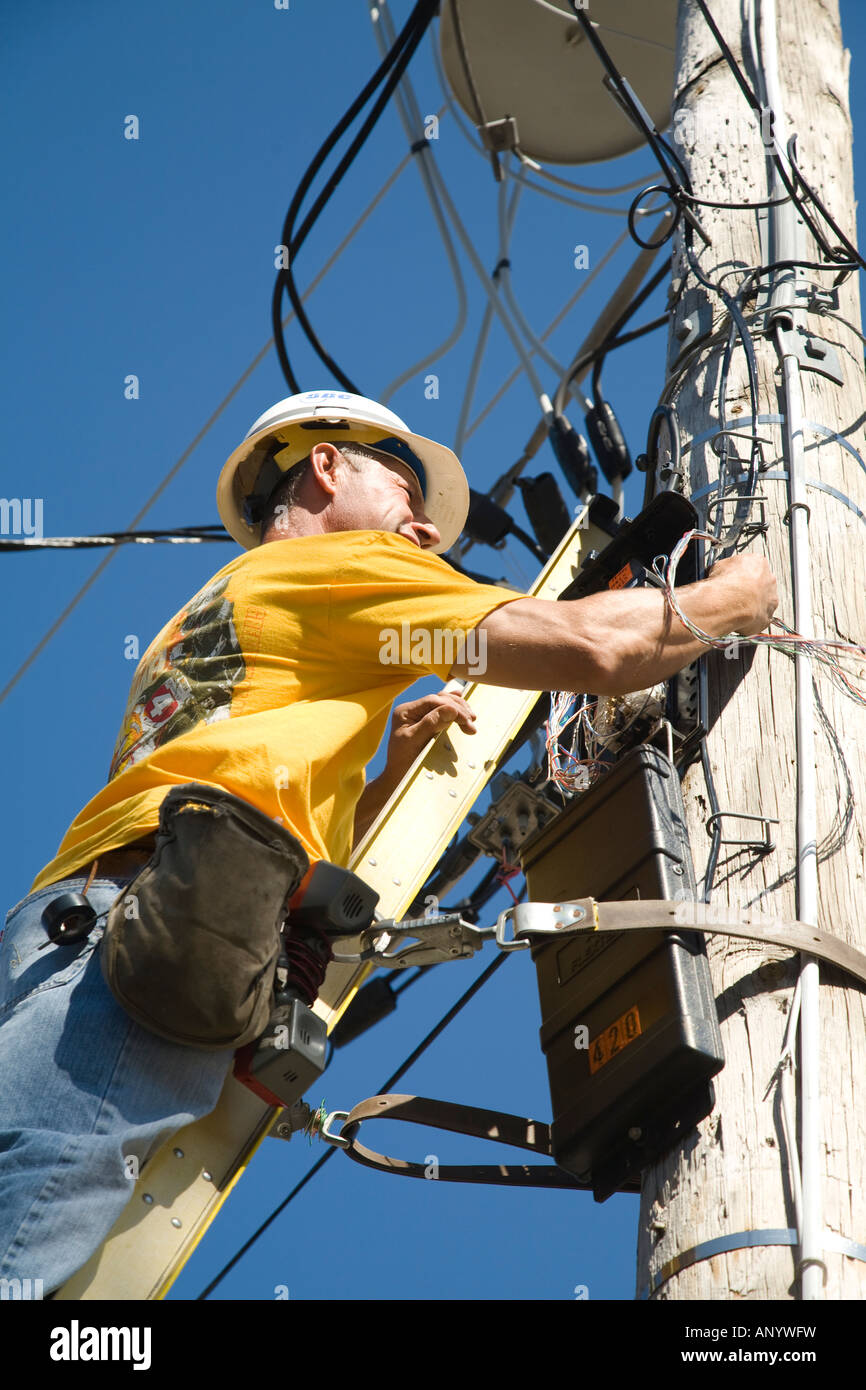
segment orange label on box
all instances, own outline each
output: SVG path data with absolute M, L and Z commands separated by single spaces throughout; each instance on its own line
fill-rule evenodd
M 609 582 L 609 589 L 617 589 L 625 587 L 633 578 L 631 563 L 629 561 Z
M 589 1044 L 589 1064 L 591 1073 L 595 1073 L 642 1033 L 638 1008 L 633 1006 Z

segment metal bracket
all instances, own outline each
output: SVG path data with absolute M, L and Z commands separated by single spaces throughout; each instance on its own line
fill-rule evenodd
M 500 913 L 495 928 L 496 945 L 505 952 L 529 948 L 532 943 L 531 938 L 558 935 L 565 926 L 572 927 L 584 922 L 586 931 L 595 931 L 597 923 L 594 900 L 588 898 L 582 902 L 571 902 L 556 904 L 528 902 L 514 905 Z M 514 923 L 512 937 L 508 936 L 508 922 Z
M 674 319 L 668 365 L 668 375 L 672 373 L 683 356 L 711 333 L 713 325 L 713 309 L 706 291 L 701 287 L 691 287 L 685 291 L 677 305 L 676 314 Z
M 817 373 L 833 381 L 839 385 L 844 385 L 845 378 L 838 353 L 831 343 L 802 329 L 782 329 L 782 336 L 785 348 L 795 355 L 802 369 Z
M 830 288 L 816 284 L 810 284 L 808 288 L 808 310 L 820 316 L 839 309 L 839 292 L 838 287 L 834 286 Z
M 280 1110 L 269 1132 L 269 1136 L 289 1141 L 293 1133 L 306 1129 L 310 1122 L 312 1117 L 311 1107 L 305 1102 L 301 1100 L 296 1102 L 290 1107 Z
M 517 151 L 519 144 L 519 138 L 516 118 L 512 116 L 507 116 L 476 127 L 486 149 L 492 153 L 501 153 L 513 150 Z
M 758 471 L 763 472 L 773 465 L 766 463 L 763 446 L 773 444 L 772 439 L 754 434 L 748 431 L 729 428 L 721 428 L 712 432 L 708 439 L 711 448 L 718 458 L 722 457 L 723 447 L 719 441 L 724 437 L 747 440 L 758 445 L 759 458 Z M 746 462 L 735 455 L 735 462 Z
M 323 1123 L 319 1132 L 321 1139 L 333 1146 L 345 1149 L 349 1147 L 349 1141 L 340 1134 L 331 1132 L 331 1123 L 339 1119 L 342 1124 L 348 1117 L 351 1112 L 343 1110 L 336 1110 L 329 1113 Z
M 500 773 L 491 782 L 492 803 L 468 833 L 469 842 L 492 857 L 499 859 L 504 852 L 507 861 L 511 863 L 514 850 L 557 815 L 560 809 L 541 791 L 522 779 L 512 778 L 508 773 Z
M 758 821 L 766 827 L 763 840 L 737 840 L 720 838 L 719 845 L 737 845 L 756 849 L 763 853 L 768 853 L 775 849 L 775 842 L 771 840 L 769 826 L 773 824 L 780 824 L 779 820 L 761 815 L 728 811 L 721 811 L 710 816 L 706 822 L 707 833 L 711 836 L 715 833 L 713 824 L 721 821 L 723 817 L 728 817 Z
M 753 505 L 757 503 L 760 517 L 758 521 L 748 521 L 744 523 L 741 532 L 742 536 L 764 533 L 768 532 L 768 523 L 766 519 L 764 503 L 767 499 L 765 494 L 756 494 L 749 498 L 744 498 L 738 495 L 732 495 L 721 498 L 715 498 L 707 504 L 706 512 L 707 530 L 713 525 L 716 514 L 720 509 L 724 515 L 724 508 L 731 504 L 738 506 L 746 499 Z M 719 539 L 722 541 L 725 531 Z

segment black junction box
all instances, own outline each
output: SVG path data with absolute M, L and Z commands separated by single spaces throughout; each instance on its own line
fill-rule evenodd
M 533 947 L 542 1013 L 541 1045 L 547 1060 L 553 1112 L 553 1154 L 558 1165 L 592 1186 L 597 1202 L 620 1190 L 639 1191 L 641 1170 L 677 1142 L 713 1109 L 714 1093 L 709 1079 L 724 1066 L 724 1055 L 703 936 L 697 932 L 580 933 Z M 521 856 L 531 901 L 557 902 L 588 896 L 603 900 L 695 898 L 696 889 L 678 775 L 667 757 L 651 745 L 639 745 L 522 847 Z

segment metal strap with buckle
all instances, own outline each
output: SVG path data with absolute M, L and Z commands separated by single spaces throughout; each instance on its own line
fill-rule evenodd
M 470 958 L 491 938 L 501 951 L 511 952 L 542 944 L 544 940 L 583 932 L 696 931 L 708 934 L 724 934 L 812 955 L 842 970 L 862 984 L 866 984 L 866 954 L 850 944 L 808 923 L 745 909 L 738 917 L 728 905 L 689 900 L 630 900 L 607 902 L 586 898 L 556 903 L 528 902 L 508 907 L 498 917 L 495 928 L 479 928 L 453 913 L 431 918 L 379 921 L 360 935 L 360 951 L 352 955 L 334 955 L 335 961 L 368 962 L 390 970 Z M 416 938 L 415 944 L 389 949 L 409 936 Z
M 592 1183 L 580 1181 L 552 1163 L 544 1165 L 445 1165 L 413 1162 L 380 1154 L 358 1143 L 355 1137 L 362 1122 L 373 1118 L 397 1120 L 466 1135 L 523 1149 L 548 1157 L 552 1156 L 550 1127 L 545 1123 L 503 1112 L 493 1111 L 413 1095 L 392 1094 L 371 1097 L 359 1103 L 350 1112 L 334 1111 L 328 1116 L 321 1131 L 322 1139 L 340 1148 L 353 1160 L 365 1166 L 400 1176 L 452 1182 L 475 1183 L 509 1186 L 591 1190 Z M 626 1190 L 639 1191 L 636 1184 Z M 341 1121 L 339 1132 L 333 1127 Z
M 526 949 L 549 938 L 577 932 L 696 931 L 708 934 L 723 934 L 808 954 L 834 965 L 862 984 L 866 984 L 866 954 L 850 944 L 808 923 L 751 910 L 740 911 L 722 903 L 708 903 L 696 900 L 629 900 L 606 902 L 585 898 L 563 903 L 524 903 L 509 907 L 500 914 L 495 930 L 497 945 L 504 950 Z M 509 922 L 512 926 L 512 936 L 507 935 Z

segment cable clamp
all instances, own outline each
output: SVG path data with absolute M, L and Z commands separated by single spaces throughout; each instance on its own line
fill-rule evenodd
M 740 528 L 736 528 L 735 520 L 729 524 L 729 530 L 737 530 L 737 534 L 742 536 L 767 533 L 768 529 L 764 504 L 768 500 L 765 494 L 756 493 L 749 498 L 736 494 L 714 499 L 707 503 L 706 513 L 707 527 L 714 525 L 717 512 L 724 512 L 724 508 L 732 504 L 739 508 L 745 500 L 751 507 L 758 503 L 759 520 L 746 520 Z M 722 537 L 719 537 L 719 544 L 722 545 Z
M 779 336 L 784 354 L 795 357 L 801 368 L 821 375 L 839 385 L 844 385 L 845 379 L 839 355 L 834 345 L 828 341 L 801 329 L 790 329 L 780 328 Z
M 708 818 L 705 824 L 708 835 L 712 837 L 716 832 L 715 825 L 725 817 L 757 821 L 766 827 L 763 840 L 748 839 L 740 840 L 719 838 L 719 845 L 733 845 L 753 848 L 763 853 L 768 853 L 775 849 L 775 843 L 771 838 L 769 827 L 773 824 L 780 824 L 779 820 L 761 815 L 728 811 L 719 811 Z
M 789 525 L 792 512 L 798 509 L 805 510 L 807 523 L 811 520 L 811 509 L 810 505 L 804 502 L 796 502 L 791 504 L 782 517 L 782 524 Z

